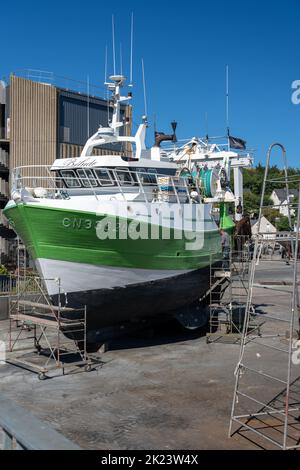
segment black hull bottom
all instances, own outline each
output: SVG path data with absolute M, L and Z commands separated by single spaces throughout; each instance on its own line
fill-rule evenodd
M 210 281 L 210 268 L 207 267 L 185 274 L 161 280 L 131 285 L 125 288 L 101 289 L 68 293 L 68 307 L 80 308 L 86 305 L 87 309 L 87 328 L 89 337 L 103 329 L 113 327 L 131 322 L 136 322 L 153 318 L 159 316 L 172 315 L 176 311 L 195 302 L 209 289 Z M 52 300 L 55 305 L 58 301 L 57 296 L 53 296 Z

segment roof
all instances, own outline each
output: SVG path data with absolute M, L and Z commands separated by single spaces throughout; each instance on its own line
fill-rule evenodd
M 261 217 L 261 231 L 262 229 L 262 228 L 268 226 L 268 231 L 272 232 L 276 232 L 277 230 L 275 226 L 264 216 Z M 254 221 L 251 223 L 252 227 L 254 230 L 254 232 L 257 227 L 258 229 L 258 219 Z
M 282 188 L 280 189 L 274 189 L 274 192 L 280 201 L 281 203 L 285 201 L 286 201 L 286 189 Z M 298 197 L 299 195 L 299 193 L 297 189 L 290 189 L 289 192 L 289 194 L 295 196 L 293 197 Z

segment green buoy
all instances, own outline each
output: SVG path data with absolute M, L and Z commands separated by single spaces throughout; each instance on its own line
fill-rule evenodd
M 235 228 L 235 224 L 232 219 L 228 213 L 228 205 L 225 203 L 220 203 L 220 223 L 219 228 L 224 230 L 228 233 L 231 234 L 234 232 Z

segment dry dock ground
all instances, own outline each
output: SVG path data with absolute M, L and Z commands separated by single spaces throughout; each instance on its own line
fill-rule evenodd
M 103 365 L 90 372 L 78 372 L 39 382 L 36 374 L 12 365 L 0 365 L 0 391 L 26 408 L 85 449 L 249 449 L 270 448 L 252 435 L 244 436 L 237 434 L 231 438 L 227 437 L 234 383 L 234 370 L 238 361 L 239 345 L 221 343 L 207 344 L 205 336 L 198 333 L 184 332 L 171 321 L 162 327 L 156 327 L 151 332 L 143 331 L 111 343 L 109 351 L 102 356 Z M 277 292 L 255 290 L 255 302 L 262 312 L 288 312 L 288 298 Z M 287 279 L 291 276 L 292 267 L 280 261 L 271 264 L 267 262 L 260 269 L 260 276 L 273 281 Z M 270 352 L 266 352 L 270 371 L 286 371 L 285 355 L 279 360 Z M 5 329 L 7 322 L 1 321 L 0 331 Z M 260 389 L 262 399 L 266 393 L 266 387 Z M 268 387 L 268 399 L 272 391 L 272 383 Z

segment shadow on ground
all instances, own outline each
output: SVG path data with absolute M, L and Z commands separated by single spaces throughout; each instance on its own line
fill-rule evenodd
M 108 349 L 114 351 L 128 349 L 142 348 L 167 344 L 181 343 L 205 336 L 208 329 L 208 327 L 204 327 L 193 330 L 188 330 L 181 326 L 177 320 L 173 319 L 169 319 L 158 323 L 149 324 L 142 326 L 143 325 L 138 326 L 131 332 L 126 331 L 123 335 L 116 338 L 113 338 L 107 341 Z

